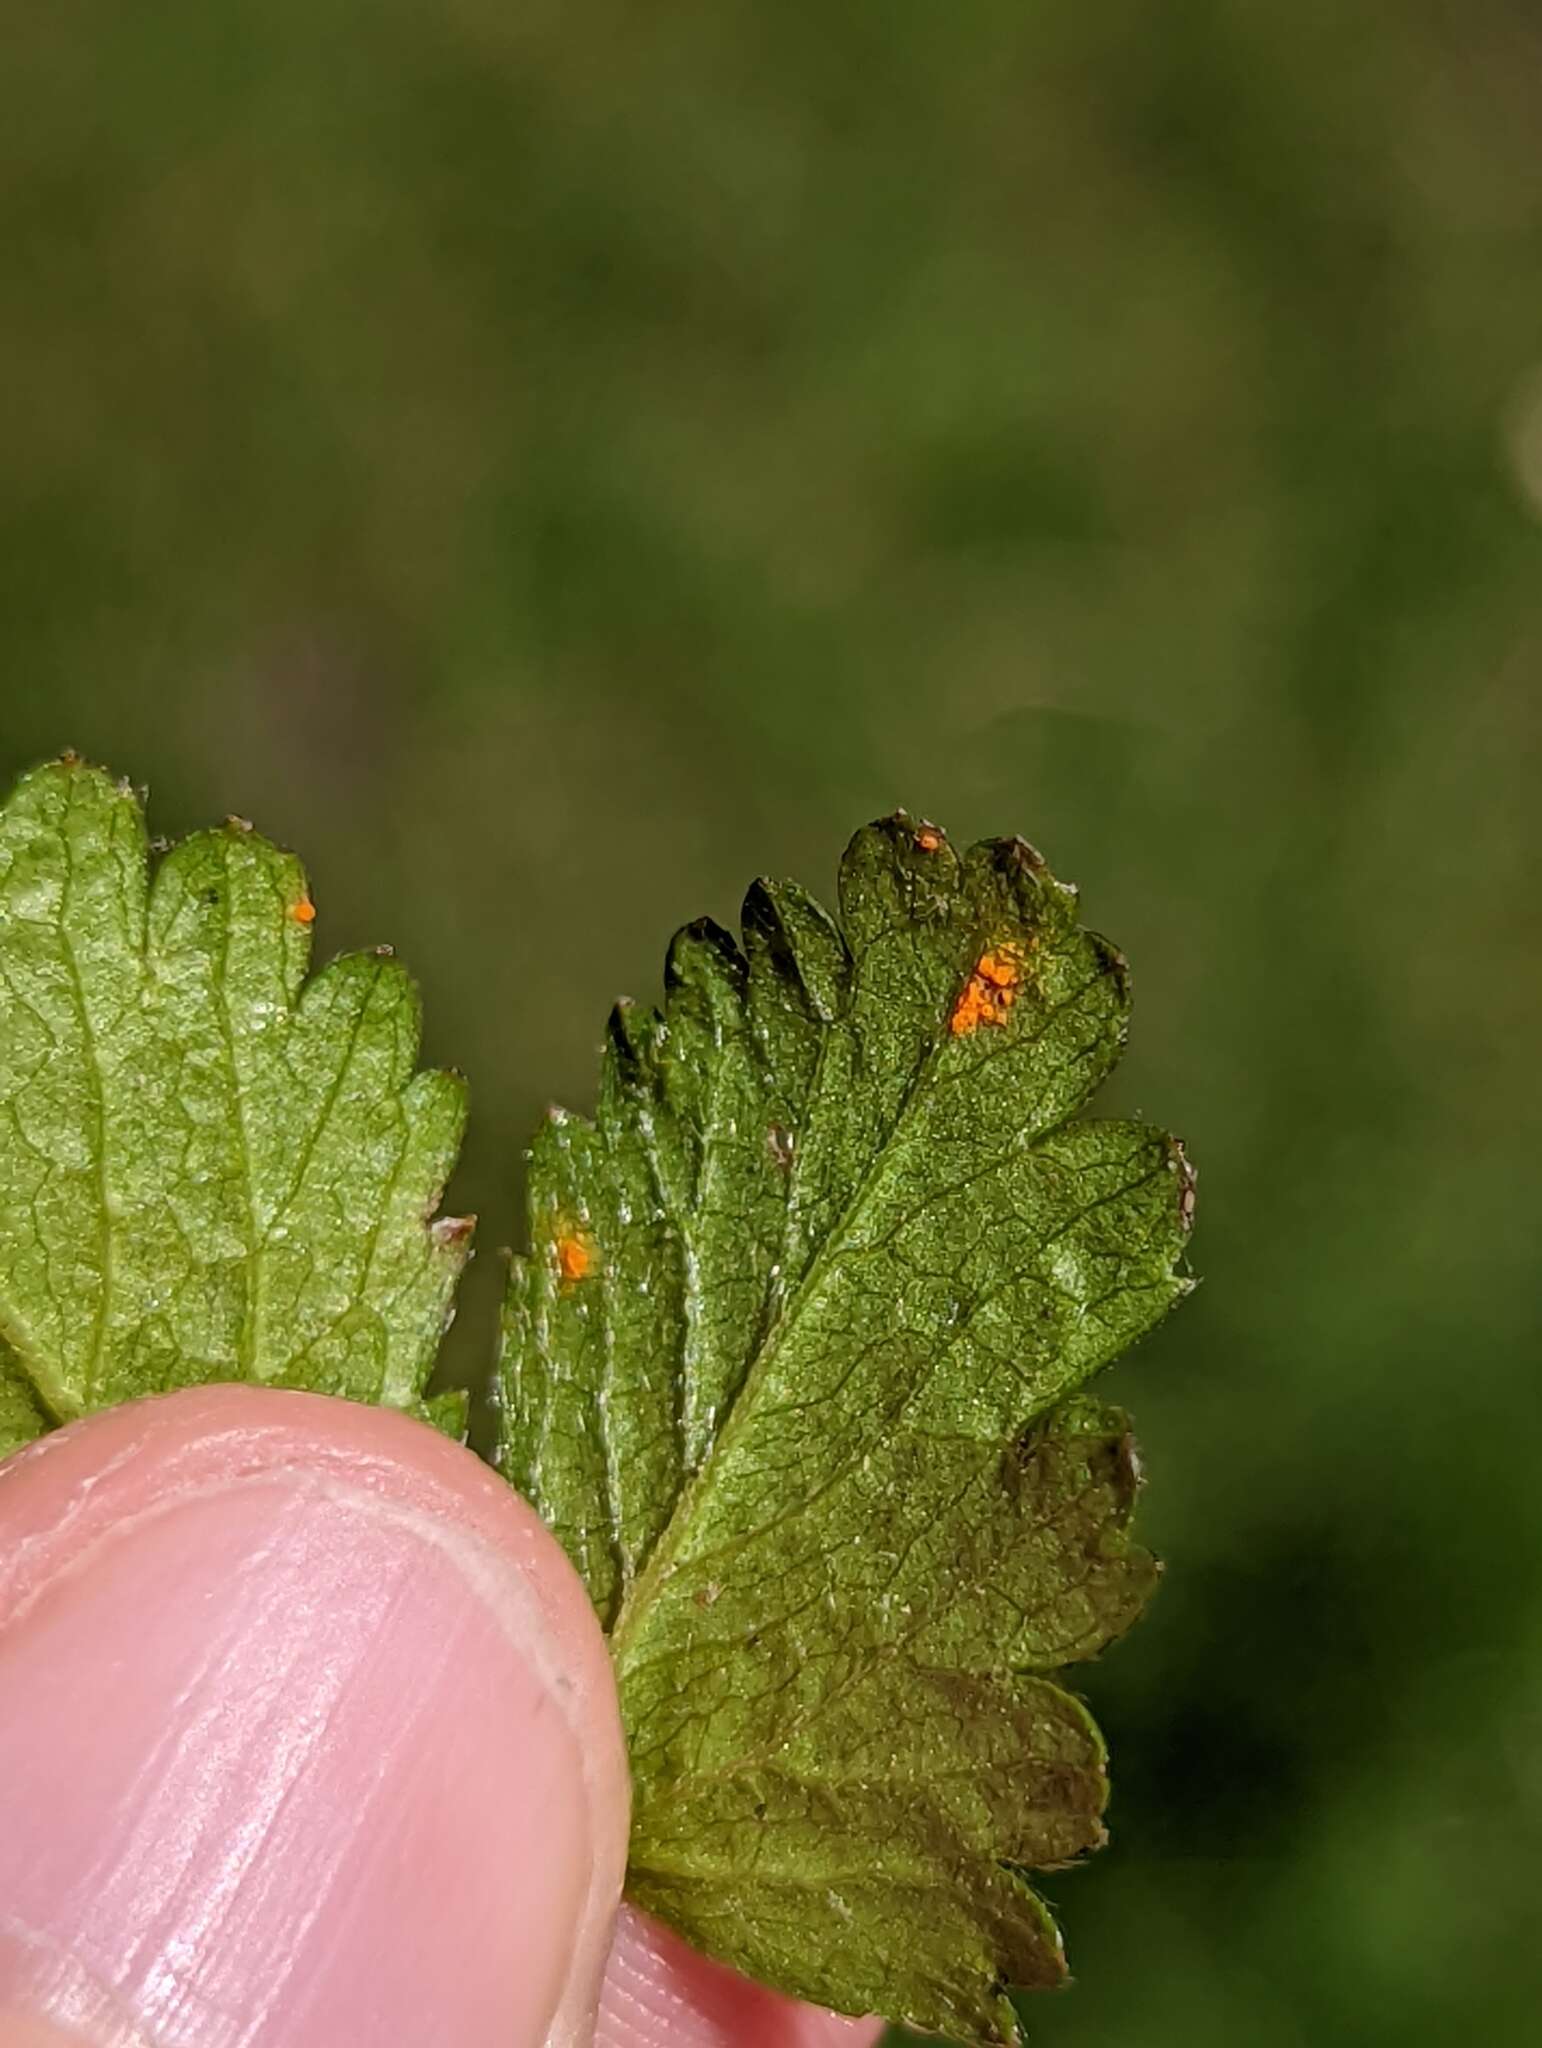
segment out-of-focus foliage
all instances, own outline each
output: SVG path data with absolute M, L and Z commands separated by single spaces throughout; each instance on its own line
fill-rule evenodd
M 1135 963 L 1139 1025 L 1113 1104 L 1176 1118 L 1204 1168 L 1201 1294 L 1111 1385 L 1134 1407 L 1153 1476 L 1144 1526 L 1173 1569 L 1152 1618 L 1087 1680 L 1118 1760 L 1112 1852 L 1053 1883 L 1080 1987 L 1032 2010 L 1041 2043 L 1280 2048 L 1525 2039 L 1542 1986 L 1531 1922 L 1542 1839 L 1542 1545 L 1530 1456 L 1538 1428 L 1535 780 L 1542 641 L 1542 157 L 1536 12 L 1521 0 L 1280 7 L 694 0 L 662 11 L 599 4 L 78 3 L 18 11 L 0 84 L 1 775 L 70 742 L 152 779 L 164 830 L 239 811 L 308 853 L 324 950 L 394 939 L 426 987 L 431 1057 L 470 1069 L 476 1134 L 453 1200 L 483 1210 L 485 1245 L 515 1230 L 507 1161 L 549 1098 L 590 1099 L 595 1021 L 618 988 L 647 996 L 682 904 L 729 916 L 745 873 L 792 873 L 823 890 L 833 838 L 900 800 L 971 832 L 1020 826 L 1068 873 Z M 498 1275 L 484 1258 L 461 1329 L 489 1329 Z

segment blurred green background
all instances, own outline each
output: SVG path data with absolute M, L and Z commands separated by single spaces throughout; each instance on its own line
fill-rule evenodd
M 1542 22 L 1528 0 L 1384 0 L 1332 5 L 716 0 L 642 8 L 584 0 L 68 2 L 13 12 L 0 97 L 1 771 L 72 743 L 150 785 L 161 832 L 240 811 L 309 857 L 328 947 L 394 940 L 425 985 L 430 1053 L 470 1071 L 476 1122 L 457 1196 L 485 1219 L 453 1368 L 485 1363 L 499 1244 L 515 1234 L 518 1148 L 548 1097 L 586 1106 L 609 997 L 652 993 L 669 929 L 700 910 L 726 918 L 758 869 L 826 885 L 849 828 L 901 800 L 965 834 L 1024 830 L 1134 959 L 1140 1008 L 1118 1097 L 1181 1130 L 1201 1167 L 1201 1294 L 1113 1378 L 1137 1412 L 1152 1474 L 1147 1525 L 1171 1572 L 1154 1617 L 1087 1680 L 1116 1752 L 1115 1846 L 1052 1883 L 1080 1983 L 1030 2013 L 1045 2048 L 1523 2042 L 1542 1994 L 1542 1578 L 1537 1240 L 1537 692 L 1542 662 Z

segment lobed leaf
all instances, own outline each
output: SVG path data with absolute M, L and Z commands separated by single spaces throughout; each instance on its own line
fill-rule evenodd
M 554 1111 L 531 1153 L 530 1254 L 513 1265 L 504 1319 L 502 1465 L 564 1540 L 610 1633 L 635 1775 L 631 1894 L 713 1954 L 803 1997 L 983 2043 L 1017 2038 L 1005 1987 L 1059 1982 L 1065 1968 L 1056 1928 L 1022 1875 L 1096 1847 L 1107 1790 L 1101 1741 L 1082 1707 L 1050 1674 L 1102 1647 L 1138 1613 L 1156 1568 L 1128 1536 L 1137 1472 L 1124 1419 L 1074 1391 L 1180 1298 L 1193 1180 L 1177 1142 L 1140 1124 L 1071 1120 L 1120 1054 L 1129 1007 L 1124 961 L 1075 921 L 1074 896 L 1022 841 L 988 842 L 959 857 L 938 830 L 899 814 L 856 835 L 841 867 L 839 926 L 793 884 L 756 883 L 745 902 L 741 946 L 708 922 L 686 927 L 669 951 L 663 1012 L 614 1012 L 593 1123 Z
M 250 1380 L 419 1409 L 469 1243 L 469 1223 L 435 1216 L 464 1122 L 464 1088 L 455 1076 L 414 1072 L 420 1033 L 417 993 L 404 971 L 385 954 L 343 957 L 305 983 L 313 911 L 301 865 L 237 821 L 186 840 L 151 869 L 141 804 L 128 787 L 70 757 L 25 776 L 0 811 L 0 1451 L 52 1425 L 143 1393 L 214 1380 Z

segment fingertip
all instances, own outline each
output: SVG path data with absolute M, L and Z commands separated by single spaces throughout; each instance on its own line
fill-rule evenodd
M 49 1437 L 0 1468 L 0 1775 L 9 1790 L 0 1864 L 0 2011 L 84 2029 L 63 2038 L 175 2048 L 331 2048 L 347 2038 L 391 2048 L 569 2048 L 586 2041 L 624 1867 L 628 1804 L 625 1752 L 606 1648 L 579 1580 L 532 1510 L 466 1451 L 407 1417 L 302 1394 L 223 1386 L 130 1405 Z
M 0 2048 L 82 2048 L 81 2036 L 77 2033 L 65 2032 L 50 2021 L 25 2014 L 8 2014 L 0 2011 Z
M 621 1908 L 600 2004 L 594 2048 L 872 2048 L 885 2030 L 882 2020 L 848 2018 L 812 2007 L 772 1991 L 695 1952 L 668 1928 L 632 1907 Z

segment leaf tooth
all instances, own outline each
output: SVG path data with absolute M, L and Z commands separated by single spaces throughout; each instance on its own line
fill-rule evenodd
M 863 826 L 850 840 L 839 869 L 838 890 L 841 924 L 856 955 L 899 926 L 943 926 L 955 917 L 963 865 L 947 839 L 919 833 L 916 821 L 902 810 Z
M 632 1115 L 636 1102 L 653 1094 L 657 1087 L 657 1048 L 663 1025 L 658 1010 L 643 1007 L 626 997 L 615 1002 L 608 1016 L 603 1042 L 598 1107 L 598 1122 L 611 1125 Z
M 1071 885 L 1058 881 L 1042 855 L 1025 839 L 1014 836 L 977 842 L 965 856 L 965 885 L 985 935 L 996 936 L 994 928 L 1020 926 L 1027 935 L 1051 942 L 1068 932 L 1074 923 L 1078 891 Z
M 716 994 L 726 986 L 737 992 L 743 985 L 746 964 L 732 935 L 710 918 L 703 917 L 686 925 L 675 934 L 666 956 L 665 979 L 666 996 L 672 996 L 679 990 L 700 987 Z
M 795 883 L 758 879 L 747 892 L 742 911 L 742 930 L 751 983 L 769 1010 L 772 990 L 781 1000 L 777 1007 L 784 1006 L 788 998 L 799 999 L 806 1015 L 821 1025 L 833 1024 L 844 1011 L 849 995 L 851 957 L 840 929 L 817 902 Z M 763 1020 L 763 1035 L 768 1035 L 770 1017 Z
M 1122 951 L 1102 934 L 1090 928 L 1086 933 L 1086 939 L 1108 975 L 1112 980 L 1122 1006 L 1127 1010 L 1132 996 L 1132 985 L 1129 963 Z

